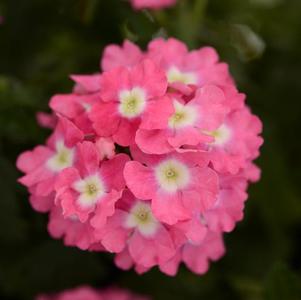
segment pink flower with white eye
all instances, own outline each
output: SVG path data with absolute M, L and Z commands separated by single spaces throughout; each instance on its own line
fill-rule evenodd
M 214 140 L 204 132 L 208 131 L 212 131 L 216 129 L 221 125 L 228 110 L 224 105 L 225 96 L 222 90 L 215 86 L 209 85 L 197 90 L 195 97 L 187 103 L 176 99 L 172 99 L 168 97 L 160 99 L 149 108 L 144 117 L 136 136 L 136 142 L 139 148 L 146 153 L 153 154 L 162 154 L 173 151 L 182 146 L 195 146 L 202 142 L 209 142 Z
M 244 204 L 247 199 L 248 195 L 245 191 L 240 189 L 234 186 L 221 187 L 217 200 L 214 206 L 203 214 L 203 217 L 206 223 L 206 225 L 211 231 L 218 232 L 229 232 L 233 230 L 237 222 L 243 218 L 243 214 Z M 238 181 L 233 180 L 233 185 Z M 240 180 L 245 181 L 242 177 Z
M 90 114 L 93 125 L 98 135 L 102 137 L 107 137 L 111 136 L 116 143 L 122 146 L 128 146 L 134 143 L 135 134 L 141 120 L 148 106 L 159 97 L 163 96 L 166 91 L 167 83 L 164 73 L 159 69 L 150 60 L 145 60 L 140 64 L 130 69 L 121 67 L 108 72 L 104 73 L 101 80 L 101 84 L 102 88 L 100 94 L 102 101 L 94 105 Z
M 64 217 L 61 207 L 57 206 L 53 206 L 49 214 L 48 231 L 51 236 L 56 239 L 64 238 L 64 244 L 67 246 L 76 246 L 82 250 L 86 250 L 91 248 L 94 244 L 98 242 L 95 238 L 94 229 L 88 221 L 83 223 L 74 215 L 68 217 Z
M 133 148 L 131 151 L 132 156 L 139 161 L 131 161 L 126 164 L 124 171 L 126 183 L 129 188 L 138 199 L 145 200 L 151 199 L 152 206 L 152 210 L 157 219 L 168 224 L 174 224 L 179 221 L 190 219 L 195 211 L 202 212 L 212 206 L 216 198 L 218 190 L 218 179 L 217 175 L 212 169 L 208 167 L 208 161 L 205 153 L 172 153 L 164 155 L 145 155 Z
M 61 206 L 63 210 L 63 215 L 66 217 L 77 216 L 81 222 L 86 222 L 90 217 L 92 226 L 101 226 L 105 224 L 107 217 L 113 215 L 116 201 L 120 198 L 125 185 L 122 172 L 125 164 L 130 158 L 124 154 L 119 154 L 110 160 L 100 162 L 99 153 L 94 143 L 86 141 L 76 146 L 77 160 L 74 166 L 66 169 L 60 173 L 56 181 L 55 187 L 56 193 L 56 204 Z
M 131 2 L 134 8 L 140 10 L 138 9 L 143 9 L 147 8 L 152 9 L 159 9 L 169 7 L 175 5 L 177 0 L 131 0 Z
M 224 63 L 220 63 L 218 55 L 214 49 L 210 47 L 205 47 L 189 52 L 186 45 L 180 41 L 172 38 L 166 40 L 159 38 L 149 42 L 147 57 L 158 63 L 165 71 L 168 79 L 169 84 L 180 83 L 187 85 L 189 84 L 201 86 L 208 84 L 217 84 L 224 85 L 231 84 L 233 81 L 228 71 L 228 66 Z
M 167 261 L 174 255 L 176 250 L 172 239 L 166 226 L 159 222 L 152 213 L 151 205 L 150 201 L 145 201 L 137 200 L 131 192 L 125 189 L 122 199 L 118 201 L 116 213 L 108 221 L 105 227 L 102 228 L 95 233 L 101 240 L 102 245 L 110 252 L 123 252 L 127 246 L 130 255 L 135 263 L 149 269 L 154 266 Z
M 259 135 L 262 131 L 262 124 L 258 117 L 252 114 L 249 109 L 246 107 L 230 113 L 227 116 L 224 123 L 217 129 L 211 132 L 206 132 L 212 135 L 216 140 L 212 143 L 208 144 L 211 153 L 210 158 L 214 168 L 218 171 L 224 173 L 228 172 L 232 174 L 236 174 L 241 169 L 246 167 L 248 160 L 252 160 L 259 155 L 259 149 L 263 142 L 263 140 Z
M 31 194 L 30 201 L 33 207 L 38 211 L 45 212 L 49 210 L 53 205 L 54 193 L 54 185 L 57 175 L 64 169 L 72 166 L 75 159 L 75 152 L 74 148 L 77 143 L 83 140 L 83 133 L 71 122 L 64 118 L 60 117 L 58 123 L 54 132 L 48 140 L 45 146 L 38 146 L 31 151 L 26 151 L 19 156 L 17 162 L 17 168 L 26 174 L 18 180 L 19 182 L 29 188 Z
M 214 232 L 208 231 L 206 236 L 200 244 L 196 245 L 189 243 L 184 244 L 181 248 L 179 248 L 175 256 L 165 264 L 161 264 L 159 267 L 162 272 L 168 275 L 173 276 L 177 273 L 180 263 L 182 262 L 193 272 L 199 275 L 203 275 L 208 271 L 209 267 L 210 261 L 216 261 L 221 258 L 225 254 L 225 250 L 222 233 L 218 232 Z
M 125 40 L 122 46 L 117 45 L 113 44 L 106 47 L 103 54 L 101 62 L 101 67 L 103 71 L 109 71 L 115 68 L 120 67 L 132 67 L 136 65 L 142 61 L 144 57 L 143 53 L 137 45 L 128 40 Z

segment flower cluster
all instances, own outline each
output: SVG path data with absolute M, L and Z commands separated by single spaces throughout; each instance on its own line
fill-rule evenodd
M 19 181 L 29 189 L 32 207 L 40 212 L 49 212 L 48 231 L 53 238 L 64 238 L 65 245 L 78 247 L 84 250 L 114 252 L 116 265 L 125 270 L 134 267 L 138 273 L 142 273 L 157 265 L 165 274 L 175 275 L 181 262 L 198 275 L 206 272 L 210 261 L 219 259 L 224 253 L 223 233 L 232 231 L 237 221 L 242 219 L 248 184 L 259 180 L 260 170 L 253 164 L 263 140 L 259 135 L 262 129 L 261 121 L 246 107 L 244 94 L 239 93 L 225 63 L 220 62 L 216 51 L 208 46 L 191 52 L 183 43 L 175 39 L 166 40 L 159 38 L 150 42 L 147 51 L 143 52 L 134 44 L 126 40 L 122 46 L 111 45 L 106 48 L 101 61 L 102 73 L 91 75 L 75 75 L 71 77 L 75 83 L 72 93 L 56 95 L 50 100 L 51 114 L 39 113 L 38 120 L 42 126 L 53 128 L 53 133 L 46 143 L 20 155 L 16 164 L 25 174 Z
M 175 5 L 177 0 L 131 0 L 132 5 L 135 9 L 139 9 L 138 10 L 147 8 L 148 9 L 159 9 L 172 6 Z
M 67 290 L 57 294 L 47 295 L 40 295 L 36 297 L 36 300 L 149 300 L 149 298 L 138 296 L 133 294 L 128 291 L 114 288 L 103 290 L 97 290 L 92 288 L 88 286 L 81 286 L 70 290 Z

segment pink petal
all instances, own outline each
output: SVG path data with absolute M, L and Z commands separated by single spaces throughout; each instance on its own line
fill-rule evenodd
M 106 184 L 110 189 L 114 189 L 118 191 L 122 190 L 125 186 L 125 182 L 123 172 L 125 165 L 130 159 L 128 155 L 120 153 L 115 156 L 111 160 L 103 161 L 101 165 L 100 173 Z
M 169 118 L 174 112 L 174 108 L 172 99 L 169 97 L 164 97 L 155 101 L 150 101 L 150 102 L 147 107 L 147 109 L 143 116 L 140 126 L 141 129 L 149 129 L 147 130 L 156 129 L 164 129 L 167 127 Z
M 124 171 L 124 176 L 128 187 L 138 199 L 147 200 L 151 199 L 157 189 L 157 185 L 155 180 L 154 175 L 152 170 L 144 166 L 140 163 L 136 161 L 131 161 L 126 163 Z
M 109 193 L 108 193 L 103 197 L 100 200 L 97 204 L 94 217 L 91 220 L 91 225 L 95 228 L 100 228 L 104 226 L 106 222 L 107 218 L 113 215 L 115 211 L 115 204 L 118 199 L 120 199 L 122 192 L 121 192 L 113 190 Z
M 157 195 L 153 196 L 152 201 L 152 208 L 153 212 L 157 219 L 161 221 L 170 225 L 174 225 L 179 221 L 189 219 L 191 215 L 191 211 L 185 208 L 182 202 L 182 196 L 178 193 L 172 194 L 158 193 Z
M 86 176 L 95 174 L 99 169 L 99 165 L 100 161 L 99 154 L 96 147 L 94 143 L 86 141 L 82 142 L 83 143 L 78 144 L 76 149 L 77 151 L 77 160 L 76 165 L 78 169 L 79 169 L 82 176 L 83 177 L 87 177 Z
M 120 116 L 118 115 L 117 108 L 117 104 L 115 103 L 109 103 L 99 102 L 93 106 L 91 112 L 89 113 L 89 117 L 91 120 L 93 124 L 93 126 L 99 136 L 105 137 L 109 137 L 110 136 L 116 132 L 119 126 L 120 120 Z
M 66 117 L 70 118 L 74 118 L 84 111 L 84 107 L 78 102 L 81 96 L 80 96 L 73 94 L 63 94 L 59 95 L 56 95 L 51 98 L 49 104 L 50 108 L 57 113 L 59 113 Z
M 147 99 L 164 96 L 167 88 L 167 79 L 164 71 L 156 66 L 151 60 L 147 59 L 140 64 L 134 67 L 133 68 L 130 74 L 131 81 L 132 85 L 140 87 L 145 89 L 147 94 Z
M 113 135 L 113 137 L 112 137 L 115 142 L 116 143 L 124 147 L 130 146 L 130 145 L 134 144 L 135 140 L 135 134 L 138 128 L 140 121 L 139 119 L 133 120 L 129 120 L 122 118 L 120 122 L 119 126 L 117 130 Z
M 100 74 L 95 74 L 93 75 L 72 75 L 70 76 L 73 81 L 74 81 L 83 88 L 86 92 L 91 93 L 99 91 L 100 87 Z
M 130 67 L 138 63 L 142 60 L 143 56 L 142 52 L 137 45 L 128 40 L 125 40 L 122 46 L 123 47 L 121 47 L 117 45 L 110 45 L 105 48 L 102 59 L 101 64 L 103 71 L 108 71 L 117 67 L 124 66 L 124 67 L 128 66 Z
M 167 153 L 173 151 L 173 149 L 167 141 L 168 138 L 167 133 L 165 130 L 147 130 L 139 129 L 136 134 L 136 136 L 135 140 L 139 148 L 144 152 L 150 154 L 162 154 Z

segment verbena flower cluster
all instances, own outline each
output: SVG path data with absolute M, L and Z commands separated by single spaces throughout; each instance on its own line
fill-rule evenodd
M 219 259 L 224 253 L 223 233 L 232 231 L 237 221 L 242 219 L 248 184 L 259 180 L 260 170 L 253 164 L 263 140 L 259 135 L 262 129 L 261 122 L 245 104 L 245 95 L 239 93 L 225 63 L 220 62 L 216 51 L 209 46 L 189 52 L 184 43 L 172 38 L 166 40 L 159 38 L 150 42 L 145 53 L 128 40 L 121 46 L 111 45 L 106 48 L 101 61 L 102 73 L 91 75 L 76 75 L 70 76 L 75 83 L 72 93 L 55 95 L 50 101 L 51 115 L 40 113 L 38 119 L 40 124 L 54 129 L 46 143 L 20 155 L 16 166 L 26 174 L 19 181 L 29 189 L 30 203 L 38 212 L 49 212 L 48 231 L 53 238 L 64 238 L 65 245 L 93 251 L 107 251 L 115 254 L 116 265 L 126 270 L 132 267 L 140 274 L 157 265 L 166 274 L 175 275 L 181 262 L 198 275 L 208 271 L 209 262 Z
M 40 295 L 36 297 L 36 300 L 149 300 L 151 299 L 141 296 L 135 295 L 128 291 L 114 288 L 103 290 L 97 290 L 92 288 L 88 286 L 82 286 L 69 290 L 67 290 L 56 294 L 44 295 Z

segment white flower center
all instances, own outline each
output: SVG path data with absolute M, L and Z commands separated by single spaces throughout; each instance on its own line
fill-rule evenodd
M 217 129 L 214 131 L 208 133 L 215 138 L 215 141 L 212 143 L 210 144 L 217 146 L 221 146 L 228 142 L 231 136 L 231 130 L 227 126 L 223 124 Z
M 119 111 L 123 117 L 130 118 L 128 119 L 137 117 L 143 112 L 146 105 L 146 98 L 145 91 L 142 89 L 137 87 L 130 90 L 125 90 L 120 92 L 119 97 L 120 104 L 119 105 Z
M 83 102 L 81 103 L 86 112 L 90 112 L 92 107 L 91 104 L 90 104 Z
M 190 106 L 186 106 L 175 100 L 174 100 L 173 104 L 174 104 L 175 113 L 169 118 L 168 124 L 170 128 L 182 128 L 188 126 L 190 126 L 194 124 L 197 118 L 197 114 L 196 110 L 192 107 Z
M 48 158 L 47 164 L 48 168 L 55 172 L 58 172 L 64 169 L 73 165 L 74 155 L 74 149 L 66 147 L 63 141 L 58 141 L 56 144 L 56 152 L 49 160 Z
M 197 78 L 195 73 L 191 72 L 182 72 L 178 69 L 176 67 L 171 67 L 167 72 L 168 83 L 180 82 L 186 84 L 196 84 L 197 82 Z
M 80 194 L 78 198 L 78 203 L 83 207 L 89 207 L 93 205 L 100 200 L 103 195 L 105 194 L 105 190 L 103 182 L 101 180 L 98 175 L 92 175 L 83 179 L 76 181 L 73 186 L 74 190 L 75 190 Z
M 158 222 L 154 217 L 152 213 L 150 205 L 146 203 L 139 201 L 132 207 L 126 220 L 126 227 L 131 228 L 137 228 L 140 232 L 141 234 L 145 236 L 149 236 L 153 235 L 156 231 L 158 227 L 159 223 Z
M 174 192 L 185 187 L 189 183 L 190 175 L 189 170 L 186 165 L 178 161 L 173 159 L 169 159 L 161 163 L 156 167 L 155 172 L 156 177 L 159 184 L 162 189 L 168 192 Z

